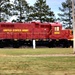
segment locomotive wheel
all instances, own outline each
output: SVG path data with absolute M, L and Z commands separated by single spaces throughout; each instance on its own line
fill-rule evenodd
M 53 40 L 49 42 L 49 47 L 52 48 L 50 47 L 55 47 L 66 48 L 70 47 L 70 44 L 68 40 L 64 39 L 62 40 L 60 40 L 56 41 L 58 40 Z
M 19 48 L 20 46 L 18 41 L 13 41 L 12 47 L 15 48 Z
M 69 47 L 73 48 L 73 41 L 69 41 Z
M 4 44 L 2 40 L 0 40 L 0 48 L 3 48 L 4 46 Z
M 70 46 L 70 44 L 68 40 L 64 39 L 65 40 L 61 40 L 62 46 L 64 48 L 69 48 Z

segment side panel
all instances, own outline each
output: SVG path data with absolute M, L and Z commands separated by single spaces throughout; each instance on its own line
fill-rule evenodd
M 34 24 L 32 23 L 1 23 L 0 26 L 0 39 L 32 39 L 33 37 L 33 32 Z

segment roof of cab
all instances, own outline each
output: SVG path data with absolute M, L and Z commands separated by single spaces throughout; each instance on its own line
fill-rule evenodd
M 50 23 L 51 26 L 63 26 L 58 22 L 53 22 L 55 23 Z

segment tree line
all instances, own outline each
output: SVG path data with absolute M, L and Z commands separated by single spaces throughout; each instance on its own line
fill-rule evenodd
M 71 0 L 64 0 L 66 1 L 61 3 L 62 7 L 59 7 L 59 9 L 61 12 L 62 13 L 58 13 L 59 18 L 56 18 L 55 20 L 55 14 L 54 13 L 49 6 L 48 4 L 47 6 L 46 0 L 36 0 L 36 1 L 33 6 L 30 6 L 27 2 L 26 0 L 15 0 L 12 2 L 9 1 L 11 0 L 0 0 L 0 22 L 5 22 L 13 16 L 17 16 L 17 17 L 16 21 L 15 19 L 11 22 L 27 22 L 35 20 L 39 20 L 41 22 L 54 22 L 59 20 L 59 21 L 63 23 L 63 26 L 66 26 L 68 28 L 72 28 L 72 4 Z

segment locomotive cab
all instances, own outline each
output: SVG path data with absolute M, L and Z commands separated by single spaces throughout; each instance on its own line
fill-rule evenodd
M 50 35 L 50 38 L 55 39 L 59 39 L 61 34 L 62 26 L 61 24 L 57 23 L 50 23 L 51 25 L 52 31 L 52 35 Z

